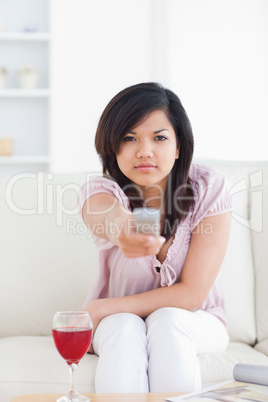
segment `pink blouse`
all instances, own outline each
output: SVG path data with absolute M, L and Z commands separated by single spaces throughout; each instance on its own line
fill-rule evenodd
M 193 209 L 178 227 L 173 242 L 169 248 L 165 261 L 161 264 L 155 255 L 137 258 L 126 258 L 119 248 L 109 241 L 92 235 L 99 253 L 99 265 L 91 282 L 86 299 L 82 307 L 83 308 L 93 300 L 100 298 L 117 297 L 142 293 L 163 286 L 170 286 L 174 283 L 179 282 L 181 273 L 189 247 L 192 231 L 203 218 L 220 214 L 230 211 L 228 192 L 228 187 L 225 177 L 219 172 L 209 167 L 198 164 L 192 164 L 189 173 L 192 183 L 195 199 L 195 205 Z M 79 201 L 81 210 L 85 201 L 93 194 L 103 192 L 111 194 L 125 207 L 130 209 L 129 200 L 117 183 L 106 178 L 96 177 L 82 187 L 79 197 Z M 217 316 L 226 326 L 226 318 L 224 308 L 223 294 L 217 277 L 201 309 Z

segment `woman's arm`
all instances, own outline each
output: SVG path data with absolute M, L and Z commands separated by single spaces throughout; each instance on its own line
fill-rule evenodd
M 121 248 L 124 255 L 129 258 L 142 257 L 148 255 L 158 254 L 159 251 L 165 240 L 162 236 L 150 236 L 140 233 L 135 232 L 133 214 L 118 201 L 113 195 L 106 193 L 96 193 L 86 200 L 83 206 L 82 213 L 84 221 L 94 235 L 98 237 L 106 239 Z
M 129 210 L 121 205 L 113 195 L 106 193 L 97 193 L 88 198 L 83 205 L 82 214 L 84 221 L 94 235 L 98 237 L 106 239 L 117 245 L 119 244 L 118 237 L 123 227 L 131 217 L 132 215 Z
M 230 229 L 231 217 L 229 213 L 225 213 L 216 216 L 203 219 L 193 231 L 188 252 L 180 278 L 180 282 L 168 287 L 162 287 L 136 295 L 95 300 L 88 306 L 88 310 L 93 317 L 96 326 L 102 318 L 109 315 L 122 312 L 126 312 L 133 313 L 142 317 L 146 317 L 154 311 L 163 307 L 176 307 L 185 309 L 191 311 L 195 311 L 201 308 L 213 284 L 221 266 L 227 247 Z

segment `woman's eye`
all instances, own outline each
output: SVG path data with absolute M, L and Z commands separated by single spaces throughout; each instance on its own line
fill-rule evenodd
M 159 135 L 154 138 L 154 139 L 158 141 L 163 141 L 167 140 L 167 137 L 166 137 L 162 135 Z
M 123 142 L 137 141 L 136 140 L 136 138 L 132 136 L 127 136 L 123 138 Z

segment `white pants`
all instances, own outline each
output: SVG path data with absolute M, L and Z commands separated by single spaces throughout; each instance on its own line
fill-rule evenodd
M 145 321 L 137 315 L 126 313 L 120 313 L 105 317 L 100 323 L 94 335 L 93 346 L 95 353 L 99 356 L 99 360 L 96 371 L 95 386 L 95 391 L 99 393 L 109 392 L 113 393 L 150 392 L 189 392 L 200 389 L 201 385 L 200 369 L 197 355 L 201 353 L 212 353 L 223 352 L 228 345 L 229 337 L 225 328 L 221 321 L 212 315 L 201 310 L 193 313 L 179 308 L 162 308 L 149 315 Z

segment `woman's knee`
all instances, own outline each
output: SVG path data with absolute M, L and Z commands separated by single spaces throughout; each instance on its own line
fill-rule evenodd
M 164 392 L 168 389 L 174 391 L 191 391 L 196 388 L 200 387 L 200 374 L 199 367 L 196 355 L 196 349 L 190 325 L 187 324 L 190 312 L 179 308 L 161 308 L 150 315 L 146 320 L 147 326 L 147 340 L 148 344 L 147 348 L 149 356 L 149 364 L 150 392 Z M 161 368 L 164 363 L 166 378 L 163 378 Z
M 165 331 L 169 331 L 173 328 L 182 330 L 188 332 L 191 330 L 188 324 L 190 316 L 192 313 L 184 309 L 177 308 L 171 307 L 165 307 L 155 311 L 147 317 L 146 322 L 147 327 L 147 331 L 153 330 L 157 330 L 161 332 Z
M 113 331 L 118 331 L 121 333 L 126 332 L 130 332 L 138 330 L 142 332 L 146 332 L 146 327 L 143 319 L 136 315 L 131 313 L 117 313 L 103 318 L 100 322 L 96 331 L 102 331 L 103 329 Z
M 134 314 L 128 313 L 120 313 L 108 316 L 102 319 L 97 328 L 94 337 L 93 342 L 93 346 L 96 353 L 99 354 L 104 346 L 109 347 L 116 345 L 123 347 L 123 346 L 131 348 L 131 344 L 136 347 L 140 344 L 146 346 L 147 341 L 146 334 L 146 326 L 143 319 L 138 316 Z
M 95 380 L 95 386 L 96 392 L 148 392 L 148 379 L 147 372 L 148 368 L 147 347 L 146 327 L 144 321 L 139 317 L 133 314 L 125 313 L 121 313 L 105 317 L 100 323 L 97 329 L 94 337 L 93 346 L 96 353 L 99 357 Z

